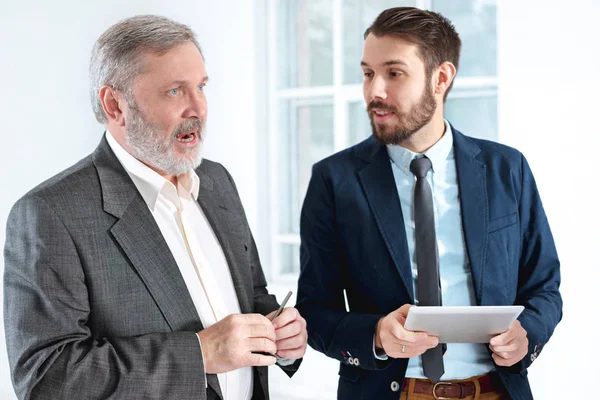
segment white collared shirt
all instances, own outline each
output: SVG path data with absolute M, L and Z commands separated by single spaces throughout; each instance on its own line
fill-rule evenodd
M 177 187 L 127 152 L 113 137 L 107 129 L 106 136 L 109 145 L 139 191 L 152 214 L 178 266 L 192 299 L 204 328 L 208 328 L 228 315 L 241 313 L 240 307 L 229 268 L 225 256 L 216 236 L 197 200 L 199 191 L 199 177 L 192 169 L 177 177 Z M 222 392 L 225 400 L 250 400 L 253 392 L 253 372 L 251 367 L 246 367 L 217 375 Z

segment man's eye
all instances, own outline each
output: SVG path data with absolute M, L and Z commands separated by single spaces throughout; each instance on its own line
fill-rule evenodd
M 169 95 L 174 96 L 175 96 L 179 93 L 179 89 L 172 89 L 168 91 Z
M 205 84 L 200 84 L 202 85 L 198 85 L 197 90 L 199 91 L 203 91 L 205 87 Z

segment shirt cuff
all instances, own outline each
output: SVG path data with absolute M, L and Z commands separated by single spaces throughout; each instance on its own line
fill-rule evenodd
M 277 364 L 278 364 L 282 366 L 288 366 L 293 364 L 296 360 L 297 359 L 291 359 L 283 358 L 276 356 L 277 362 L 276 360 Z
M 204 356 L 202 348 L 201 339 L 200 341 L 200 337 L 197 332 L 196 335 L 198 339 L 199 344 L 202 355 L 202 361 L 204 364 Z M 206 374 L 206 372 L 204 368 L 203 367 L 203 371 L 205 383 L 205 390 L 208 386 Z
M 375 358 L 383 361 L 388 360 L 389 357 L 388 356 L 383 349 L 381 350 L 377 350 L 375 347 L 375 334 L 373 337 L 373 353 Z

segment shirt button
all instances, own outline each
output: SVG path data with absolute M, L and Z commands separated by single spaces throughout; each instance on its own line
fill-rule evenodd
M 391 389 L 393 392 L 397 392 L 399 389 L 399 385 L 397 381 L 393 381 L 391 384 Z

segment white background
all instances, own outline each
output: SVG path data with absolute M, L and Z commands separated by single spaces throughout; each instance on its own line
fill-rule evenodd
M 260 58 L 265 50 L 256 38 L 256 0 L 209 1 L 205 0 L 164 2 L 156 0 L 85 2 L 67 0 L 14 2 L 0 4 L 0 138 L 0 170 L 3 187 L 0 193 L 0 243 L 4 243 L 6 218 L 13 203 L 33 186 L 72 164 L 92 151 L 100 139 L 103 129 L 94 119 L 88 98 L 87 69 L 90 50 L 96 38 L 110 25 L 125 17 L 146 13 L 160 14 L 190 25 L 197 33 L 206 57 L 209 76 L 209 117 L 205 156 L 223 163 L 235 178 L 251 225 L 258 237 L 259 249 L 266 239 L 259 223 L 261 212 L 259 198 L 265 179 L 258 154 L 264 154 L 264 131 L 258 128 L 262 123 L 266 106 L 261 95 L 264 85 L 255 65 L 266 65 Z M 535 174 L 562 261 L 562 292 L 564 300 L 564 318 L 552 339 L 529 371 L 535 399 L 585 398 L 598 373 L 597 334 L 593 327 L 600 302 L 593 294 L 598 290 L 600 263 L 596 257 L 599 238 L 600 217 L 597 210 L 598 160 L 600 156 L 600 130 L 598 126 L 600 79 L 597 69 L 600 64 L 596 15 L 600 15 L 600 2 L 589 0 L 573 0 L 569 3 L 539 0 L 499 0 L 498 7 L 499 141 L 516 147 L 525 153 Z M 273 368 L 271 385 L 274 399 L 334 399 L 337 382 L 337 363 L 310 350 L 301 369 L 292 380 Z M 4 340 L 0 340 L 0 399 L 13 399 Z M 273 284 L 273 289 L 280 297 L 290 286 Z

